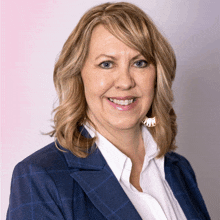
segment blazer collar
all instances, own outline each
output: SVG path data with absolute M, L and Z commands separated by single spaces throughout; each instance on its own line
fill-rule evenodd
M 70 176 L 78 183 L 94 205 L 107 219 L 130 219 L 141 220 L 140 216 L 127 196 L 116 178 L 99 150 L 96 145 L 92 146 L 93 153 L 91 153 L 88 157 L 84 158 L 79 158 L 74 155 L 69 151 L 63 148 L 59 145 L 60 148 L 65 151 L 64 155 L 70 170 Z M 83 136 L 90 137 L 88 132 L 84 127 L 80 127 Z
M 88 156 L 85 158 L 80 158 L 76 156 L 71 152 L 68 149 L 67 151 L 64 155 L 67 162 L 69 169 L 74 168 L 74 170 L 102 170 L 106 164 L 105 160 L 98 148 L 96 148 L 93 153 Z
M 75 170 L 79 169 L 82 170 L 102 170 L 106 164 L 106 162 L 104 158 L 99 150 L 96 145 L 96 144 L 93 145 L 90 150 L 91 154 L 90 154 L 85 158 L 80 158 L 74 155 L 71 151 L 64 148 L 57 142 L 59 148 L 63 151 L 64 151 L 64 155 L 69 168 L 71 169 L 72 168 Z M 84 137 L 91 138 L 91 137 L 87 131 L 82 125 L 79 129 L 81 133 Z

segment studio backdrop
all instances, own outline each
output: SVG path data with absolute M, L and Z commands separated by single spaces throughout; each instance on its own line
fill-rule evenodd
M 54 105 L 56 106 L 56 94 L 53 83 L 53 67 L 65 41 L 83 14 L 91 7 L 106 1 L 102 0 L 61 0 L 40 0 L 36 1 L 22 0 L 1 0 L 1 127 L 1 164 L 2 168 L 1 185 L 1 219 L 5 219 L 7 209 L 9 203 L 10 185 L 13 169 L 16 164 L 32 153 L 55 140 L 41 133 L 52 131 L 51 113 Z M 220 47 L 219 12 L 220 4 L 218 0 L 209 1 L 203 0 L 134 0 L 129 2 L 134 3 L 146 12 L 153 20 L 159 29 L 166 37 L 174 48 L 177 58 L 177 69 L 175 81 L 173 87 L 175 99 L 174 106 L 177 114 L 178 132 L 177 138 L 178 152 L 189 160 L 196 174 L 198 184 L 212 219 L 219 219 L 220 213 L 220 177 L 219 173 L 220 169 L 220 85 L 219 55 Z

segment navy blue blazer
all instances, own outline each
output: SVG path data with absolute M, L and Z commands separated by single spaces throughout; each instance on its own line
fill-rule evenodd
M 55 148 L 55 143 L 51 143 L 25 159 L 15 167 L 12 178 L 10 200 L 7 216 L 7 220 L 91 220 L 104 220 L 102 219 L 117 220 L 121 219 L 128 220 L 137 220 L 142 219 L 123 190 L 98 148 L 86 158 L 79 158 L 75 156 L 67 149 L 65 153 Z M 188 220 L 206 220 L 210 219 L 204 202 L 197 185 L 195 175 L 189 163 L 185 158 L 174 152 L 170 152 L 165 155 L 165 177 Z M 89 134 L 84 128 L 84 136 Z M 61 149 L 65 149 L 60 146 Z

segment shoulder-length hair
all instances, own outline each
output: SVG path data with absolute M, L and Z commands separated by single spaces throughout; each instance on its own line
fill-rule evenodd
M 173 94 L 171 88 L 175 75 L 176 65 L 176 61 L 174 52 L 167 40 L 163 37 L 149 17 L 138 7 L 130 3 L 119 2 L 117 3 L 107 3 L 96 6 L 87 11 L 83 16 L 65 43 L 55 66 L 54 73 L 54 83 L 58 94 L 59 102 L 59 106 L 54 111 L 54 129 L 50 134 L 56 137 L 61 146 L 69 150 L 78 157 L 84 157 L 88 156 L 89 149 L 95 143 L 95 138 L 89 138 L 82 136 L 79 128 L 87 119 L 91 123 L 87 115 L 87 105 L 84 92 L 84 87 L 81 75 L 81 70 L 85 62 L 88 52 L 91 35 L 93 30 L 98 24 L 102 24 L 112 34 L 128 46 L 138 51 L 151 63 L 156 66 L 156 78 L 155 95 L 150 109 L 146 117 L 156 117 L 157 125 L 149 129 L 160 150 L 158 157 L 162 156 L 167 152 L 175 149 L 175 137 L 177 132 L 176 117 L 173 107 L 172 108 Z

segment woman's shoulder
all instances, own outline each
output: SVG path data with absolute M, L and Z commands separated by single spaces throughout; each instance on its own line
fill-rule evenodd
M 40 149 L 27 157 L 16 165 L 14 169 L 13 176 L 19 175 L 19 176 L 23 175 L 27 175 L 27 173 L 37 172 L 41 172 L 44 170 L 45 172 L 49 172 L 53 170 L 67 169 L 67 165 L 62 151 L 58 150 L 55 145 L 55 142 L 53 142 Z
M 73 179 L 71 178 L 67 163 L 65 159 L 64 153 L 56 148 L 55 143 L 51 143 L 32 154 L 17 164 L 14 169 L 12 177 L 11 187 L 10 202 L 8 212 L 7 219 L 17 219 L 17 216 L 20 216 L 20 219 L 28 219 L 33 218 L 33 209 L 34 211 L 34 215 L 36 219 L 42 219 L 42 216 L 45 216 L 45 219 L 54 219 L 54 215 L 58 219 L 64 219 L 63 214 L 60 210 L 64 210 L 62 203 L 62 199 L 68 198 L 66 203 L 68 207 L 71 205 L 71 198 L 73 190 Z M 51 217 L 51 209 L 53 213 Z
M 190 175 L 196 183 L 196 178 L 195 173 L 189 161 L 184 156 L 172 151 L 170 152 L 168 152 L 165 156 L 165 170 L 168 172 L 172 170 L 173 170 L 172 173 L 175 169 L 177 171 L 181 171 L 181 173 L 188 176 Z
M 189 166 L 190 164 L 189 162 L 184 156 L 177 153 L 173 151 L 168 152 L 165 156 L 165 160 L 170 163 L 175 163 L 173 164 L 179 163 L 184 166 Z

